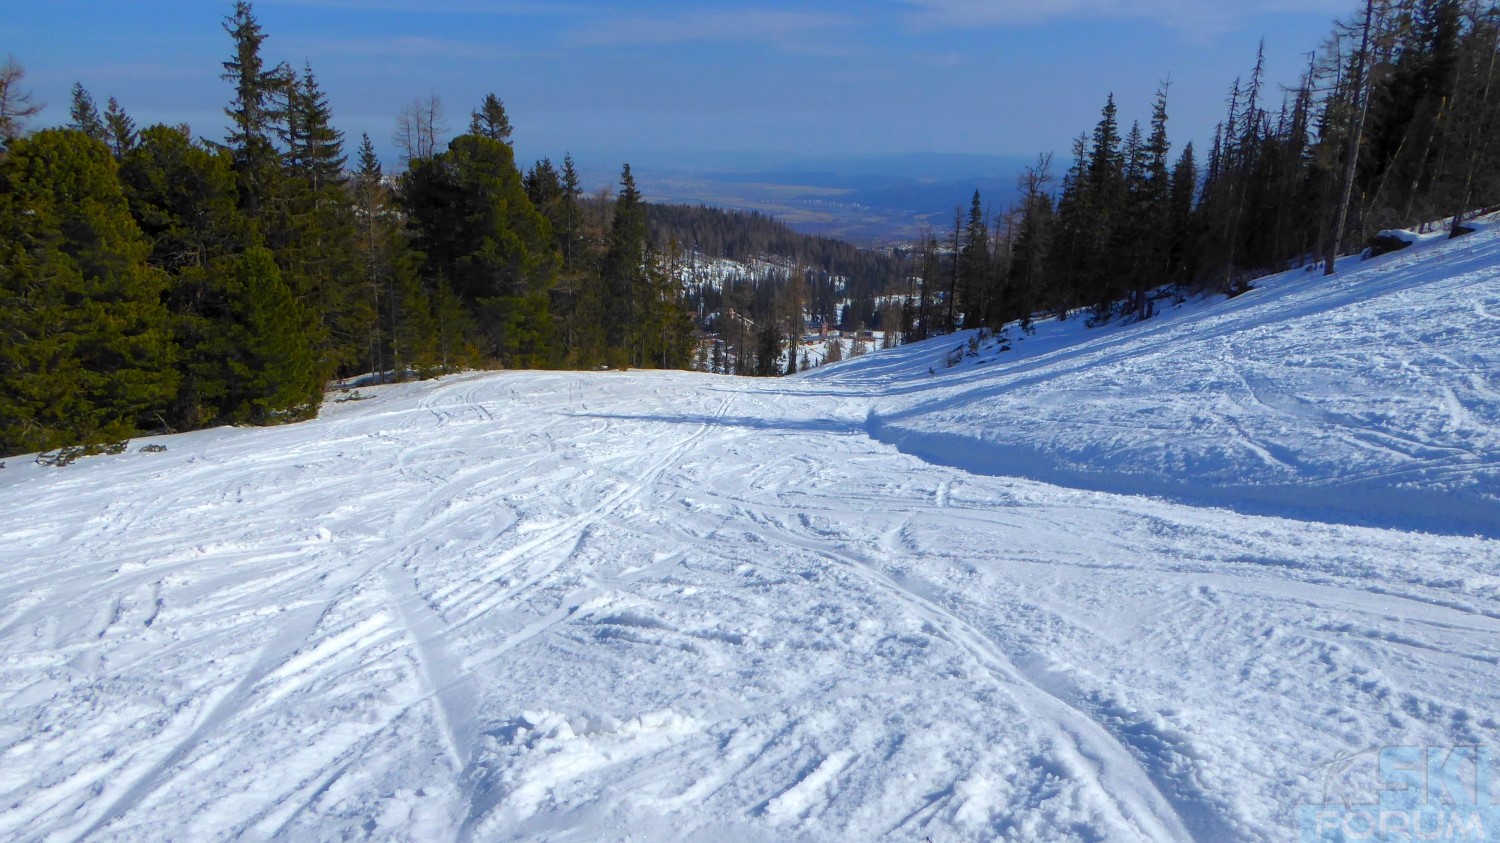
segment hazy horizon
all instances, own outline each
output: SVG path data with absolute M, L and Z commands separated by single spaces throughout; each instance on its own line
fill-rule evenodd
M 676 0 L 654 0 L 622 8 L 593 0 L 554 3 L 453 0 L 435 6 L 410 0 L 261 0 L 253 7 L 268 37 L 262 52 L 268 61 L 312 66 L 352 147 L 367 132 L 389 166 L 396 160 L 391 136 L 397 112 L 414 98 L 436 92 L 445 102 L 450 130 L 460 131 L 470 110 L 487 91 L 503 97 L 515 125 L 520 162 L 572 153 L 596 167 L 615 167 L 627 160 L 658 169 L 675 161 L 699 170 L 776 166 L 776 161 L 917 155 L 1066 156 L 1072 137 L 1092 127 L 1107 94 L 1115 93 L 1123 124 L 1146 117 L 1158 84 L 1170 78 L 1173 146 L 1207 142 L 1234 78 L 1249 75 L 1260 38 L 1266 37 L 1268 83 L 1292 84 L 1336 17 L 1352 11 L 1352 4 L 1335 0 L 1247 2 L 1232 11 L 1188 0 L 1043 0 L 1026 4 L 969 0 L 880 0 L 874 3 L 767 4 L 727 3 L 708 10 Z M 139 124 L 187 122 L 201 137 L 222 138 L 230 86 L 218 76 L 231 44 L 221 25 L 232 3 L 168 0 L 124 4 L 64 0 L 9 8 L 4 29 L 11 54 L 28 69 L 26 84 L 48 107 L 33 126 L 64 124 L 72 83 L 81 82 L 101 105 L 113 95 Z

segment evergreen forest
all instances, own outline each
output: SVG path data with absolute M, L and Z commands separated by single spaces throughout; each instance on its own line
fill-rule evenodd
M 943 231 L 930 231 L 910 247 L 876 252 L 800 234 L 761 214 L 645 203 L 627 164 L 612 194 L 587 195 L 572 157 L 517 165 L 505 103 L 494 93 L 475 104 L 462 133 L 449 138 L 437 95 L 412 101 L 396 120 L 400 161 L 381 162 L 369 137 L 345 138 L 311 66 L 272 61 L 250 2 L 238 0 L 224 22 L 227 52 L 220 71 L 232 94 L 222 139 L 196 135 L 185 125 L 138 126 L 112 97 L 101 106 L 81 84 L 74 86 L 66 127 L 29 130 L 39 110 L 14 59 L 0 74 L 0 455 L 116 442 L 139 433 L 298 420 L 315 414 L 330 381 L 370 373 L 383 380 L 423 378 L 467 368 L 686 368 L 769 376 L 798 369 L 794 343 L 814 323 L 917 340 L 952 331 L 1079 315 L 1093 323 L 1150 318 L 1163 297 L 1243 293 L 1265 274 L 1300 266 L 1328 273 L 1382 230 L 1436 224 L 1458 237 L 1469 214 L 1500 204 L 1500 170 L 1491 147 L 1500 117 L 1500 7 L 1476 0 L 1366 0 L 1312 53 L 1298 85 L 1274 87 L 1259 57 L 1227 93 L 1225 113 L 1207 149 L 1173 148 L 1169 135 L 1170 85 L 1163 83 L 1145 122 L 1123 126 L 1113 95 L 1064 162 L 1044 153 L 1021 177 L 1016 203 L 994 210 L 977 191 Z M 759 268 L 726 278 L 702 274 L 710 256 Z

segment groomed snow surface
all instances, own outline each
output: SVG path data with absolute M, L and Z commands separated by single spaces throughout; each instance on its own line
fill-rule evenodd
M 965 335 L 880 353 L 794 379 L 766 382 L 680 373 L 489 373 L 358 391 L 366 400 L 327 404 L 320 420 L 276 429 L 207 431 L 158 439 L 167 452 L 88 458 L 61 469 L 14 457 L 0 477 L 0 840 L 879 840 L 1284 841 L 1300 839 L 1302 810 L 1374 786 L 1354 761 L 1381 747 L 1500 746 L 1500 239 L 1488 232 L 1347 266 L 1335 279 L 1292 272 L 1232 301 L 1185 303 L 1146 323 L 1089 331 L 1061 322 L 944 365 Z

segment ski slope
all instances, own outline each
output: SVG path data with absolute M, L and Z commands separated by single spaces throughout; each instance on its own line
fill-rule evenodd
M 130 452 L 51 469 L 14 457 L 0 480 L 0 840 L 875 840 L 1282 841 L 1298 839 L 1300 809 L 1330 799 L 1330 768 L 1374 747 L 1500 744 L 1500 545 L 1495 541 L 1500 241 L 1486 233 L 1350 267 L 1333 281 L 1288 275 L 1230 302 L 1189 303 L 1148 323 L 1090 331 L 1050 322 L 1006 353 L 993 347 L 946 369 L 956 338 L 880 353 L 780 382 L 673 373 L 486 373 L 369 389 L 302 425 L 162 436 L 165 453 Z
M 1312 519 L 1500 537 L 1500 239 L 1488 231 L 1453 242 L 1428 238 L 1416 248 L 1360 263 L 1346 258 L 1344 271 L 1331 280 L 1310 269 L 1270 278 L 1237 299 L 1167 305 L 1165 315 L 1145 323 L 1086 330 L 1081 321 L 1044 323 L 1029 337 L 1010 329 L 1011 351 L 999 354 L 997 339 L 951 370 L 944 355 L 914 345 L 851 377 L 893 396 L 875 408 L 871 427 L 881 439 L 927 459 L 984 473 L 1025 475 L 1080 488 L 1163 496 L 1194 503 Z M 912 389 L 913 363 L 940 373 Z

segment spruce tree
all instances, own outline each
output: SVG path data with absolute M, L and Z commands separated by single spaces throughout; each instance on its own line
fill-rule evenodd
M 330 108 L 309 66 L 300 75 L 288 79 L 284 93 L 283 126 L 279 129 L 286 152 L 279 179 L 278 202 L 267 220 L 268 243 L 277 247 L 277 258 L 285 281 L 299 300 L 312 309 L 319 322 L 315 340 L 325 375 L 352 375 L 371 364 L 366 357 L 366 335 L 375 316 L 356 252 L 357 226 L 346 180 L 342 133 L 333 128 Z
M 1121 224 L 1125 209 L 1125 157 L 1117 124 L 1117 107 L 1111 94 L 1108 98 L 1093 133 L 1081 191 L 1085 212 L 1081 229 L 1081 272 L 1080 285 L 1084 301 L 1094 309 L 1095 320 L 1105 318 L 1110 314 L 1115 292 L 1114 268 L 1111 264 L 1110 246 L 1115 242 L 1116 228 Z
M 1010 276 L 1016 299 L 1015 314 L 1020 319 L 1023 330 L 1030 327 L 1032 316 L 1038 309 L 1045 268 L 1045 260 L 1051 248 L 1055 223 L 1052 197 L 1048 188 L 1052 181 L 1050 155 L 1040 155 L 1035 165 L 1028 168 L 1018 180 L 1021 194 L 1020 222 L 1014 245 Z
M 1167 129 L 1167 84 L 1159 88 L 1153 107 L 1149 133 L 1141 149 L 1141 180 L 1133 205 L 1140 217 L 1138 227 L 1143 240 L 1140 249 L 1142 264 L 1135 273 L 1133 310 L 1137 319 L 1145 319 L 1152 315 L 1150 301 L 1147 295 L 1150 289 L 1170 282 L 1172 205 L 1172 178 L 1169 166 L 1170 144 Z
M 369 137 L 366 133 L 362 138 L 357 158 L 358 166 L 351 183 L 355 215 L 358 231 L 356 253 L 364 281 L 364 295 L 369 304 L 366 359 L 376 373 L 394 372 L 398 380 L 404 371 L 403 349 L 399 341 L 400 298 L 397 293 L 396 253 L 398 246 L 395 219 L 381 164 Z
M 154 125 L 140 132 L 140 142 L 120 161 L 120 179 L 129 200 L 131 212 L 152 245 L 149 262 L 167 274 L 168 286 L 165 301 L 171 314 L 172 333 L 178 348 L 179 389 L 173 401 L 163 409 L 164 419 L 174 429 L 192 429 L 225 420 L 229 415 L 229 379 L 225 361 L 234 357 L 235 320 L 226 280 L 231 262 L 252 240 L 250 228 L 239 211 L 236 180 L 227 151 L 210 151 L 192 142 L 180 129 Z
M 316 319 L 295 297 L 284 281 L 271 251 L 257 245 L 234 258 L 228 265 L 228 296 L 233 317 L 232 356 L 226 360 L 228 372 L 227 420 L 265 425 L 298 420 L 314 415 L 322 397 L 323 377 L 317 355 L 309 339 L 315 333 Z
M 231 121 L 226 144 L 233 152 L 239 183 L 242 208 L 252 220 L 259 220 L 269 208 L 280 163 L 280 156 L 275 144 L 276 126 L 281 117 L 274 97 L 289 84 L 283 67 L 267 69 L 261 54 L 261 47 L 266 38 L 247 0 L 236 0 L 234 11 L 224 22 L 224 28 L 231 37 L 234 47 L 232 56 L 224 62 L 222 78 L 233 84 L 235 94 L 231 105 L 224 111 Z
M 1168 280 L 1180 284 L 1187 283 L 1193 279 L 1196 272 L 1194 257 L 1196 237 L 1196 223 L 1194 213 L 1198 190 L 1198 172 L 1193 144 L 1188 142 L 1173 167 L 1170 179 L 1170 186 L 1168 226 Z
M 469 133 L 501 142 L 511 143 L 512 126 L 502 100 L 492 93 L 488 93 L 484 98 L 479 108 L 472 112 Z
M 779 359 L 782 349 L 782 337 L 773 319 L 765 318 L 757 329 L 756 340 L 755 375 L 762 377 L 777 377 L 782 374 Z
M 167 276 L 147 264 L 149 245 L 132 219 L 116 173 L 116 163 L 104 145 L 76 130 L 47 130 L 13 142 L 0 164 L 0 334 L 8 338 L 0 350 L 0 455 L 46 449 L 65 444 L 110 442 L 156 424 L 156 412 L 169 402 L 176 385 L 168 317 L 162 303 Z
M 977 189 L 972 196 L 970 210 L 956 257 L 956 268 L 958 308 L 963 315 L 963 327 L 970 329 L 978 327 L 984 323 L 988 314 L 991 282 L 991 259 L 989 251 L 989 231 L 980 193 Z
M 106 127 L 100 116 L 93 98 L 81 83 L 75 82 L 72 91 L 69 128 L 77 130 L 102 143 L 108 143 L 109 137 Z
M 424 256 L 423 276 L 435 294 L 455 293 L 459 311 L 467 307 L 477 320 L 481 337 L 463 337 L 463 343 L 482 338 L 485 353 L 509 366 L 533 367 L 551 364 L 556 356 L 549 292 L 557 270 L 550 227 L 526 195 L 510 146 L 489 138 L 466 134 L 452 140 L 447 151 L 427 159 L 417 159 L 403 178 L 401 196 L 414 248 Z M 435 300 L 434 314 L 446 313 L 443 300 Z M 458 329 L 459 321 L 443 319 L 442 325 Z
M 1086 163 L 1087 138 L 1080 135 L 1073 143 L 1073 162 L 1063 179 L 1057 206 L 1057 214 L 1053 248 L 1048 254 L 1045 273 L 1046 285 L 1042 303 L 1064 318 L 1077 302 L 1082 281 L 1084 261 L 1082 250 L 1087 209 L 1084 203 L 1083 186 Z
M 645 211 L 630 166 L 625 164 L 621 176 L 621 190 L 616 200 L 608 248 L 601 272 L 604 285 L 603 316 L 606 344 L 611 354 L 622 354 L 625 360 L 639 364 L 638 355 L 632 354 L 635 337 L 634 326 L 638 325 L 644 291 L 648 234 Z
M 138 143 L 138 136 L 134 122 L 123 109 L 114 97 L 108 98 L 104 121 L 108 146 L 117 159 L 125 156 Z

